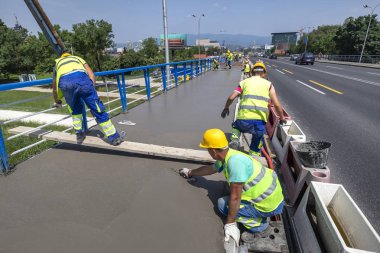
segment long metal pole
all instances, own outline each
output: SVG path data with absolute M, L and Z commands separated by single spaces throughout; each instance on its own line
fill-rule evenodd
M 170 68 L 169 63 L 170 63 L 169 59 L 169 55 L 168 38 L 168 28 L 167 17 L 166 4 L 166 0 L 162 0 L 163 16 L 164 32 L 165 48 L 165 52 L 166 68 L 166 73 L 167 77 L 166 79 L 168 83 L 167 87 L 168 86 L 169 86 L 171 81 L 170 76 Z
M 372 10 L 370 14 L 370 18 L 366 33 L 366 34 L 362 48 L 361 54 L 360 56 L 359 63 L 361 63 L 363 54 L 364 52 L 365 46 L 369 31 L 372 18 L 372 16 L 375 10 L 379 5 L 380 7 L 380 4 L 378 4 L 373 8 L 370 7 Z M 364 7 L 366 8 L 370 6 L 365 5 Z
M 201 16 L 199 16 L 198 21 L 198 62 L 200 62 L 200 22 Z

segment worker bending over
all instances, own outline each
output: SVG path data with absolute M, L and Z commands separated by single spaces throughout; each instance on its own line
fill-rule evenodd
M 230 147 L 237 149 L 240 147 L 239 140 L 241 132 L 252 134 L 249 153 L 252 155 L 261 156 L 262 141 L 265 131 L 265 127 L 269 113 L 268 104 L 270 98 L 280 118 L 280 124 L 286 123 L 284 116 L 282 107 L 278 99 L 274 88 L 270 81 L 264 79 L 267 72 L 265 65 L 261 61 L 255 63 L 251 71 L 252 77 L 242 80 L 239 85 L 229 97 L 222 112 L 221 117 L 224 118 L 229 114 L 229 107 L 233 102 L 236 97 L 241 96 L 240 104 L 238 109 L 236 121 L 233 122 L 232 127 L 232 133 Z
M 222 215 L 226 216 L 226 222 L 224 228 L 226 242 L 231 236 L 235 241 L 239 246 L 240 233 L 236 222 L 242 223 L 249 233 L 243 233 L 243 241 L 249 241 L 258 236 L 262 237 L 269 234 L 267 229 L 269 224 L 267 218 L 276 215 L 281 214 L 284 204 L 284 199 L 281 186 L 275 172 L 265 167 L 259 162 L 252 157 L 242 152 L 229 148 L 225 134 L 219 129 L 209 129 L 204 134 L 200 147 L 207 149 L 211 157 L 216 160 L 215 165 L 206 165 L 193 170 L 185 168 L 179 170 L 180 175 L 186 178 L 197 176 L 204 176 L 222 172 L 225 176 L 230 188 L 230 195 L 222 197 L 218 199 L 218 208 Z
M 60 106 L 62 103 L 61 99 L 64 97 L 68 106 L 69 111 L 72 115 L 74 131 L 76 131 L 77 143 L 81 144 L 85 138 L 85 133 L 82 124 L 83 119 L 82 118 L 83 106 L 81 98 L 88 107 L 107 138 L 112 145 L 118 145 L 123 141 L 110 119 L 101 100 L 100 100 L 94 87 L 95 85 L 95 76 L 89 65 L 81 58 L 70 54 L 65 51 L 61 56 L 61 57 L 55 60 L 56 64 L 53 73 L 53 94 L 55 102 L 55 106 Z

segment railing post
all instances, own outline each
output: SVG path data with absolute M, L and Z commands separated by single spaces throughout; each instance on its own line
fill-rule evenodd
M 125 104 L 125 108 L 126 112 L 128 110 L 127 99 L 127 93 L 125 79 L 125 75 L 126 74 L 122 73 L 122 83 L 123 95 Z
M 88 130 L 87 117 L 86 107 L 85 103 L 83 99 L 81 99 L 82 107 L 82 129 L 86 132 Z
M 183 64 L 183 70 L 184 68 L 183 72 L 184 84 L 186 81 L 186 63 Z
M 144 69 L 144 74 L 146 89 L 147 100 L 150 100 L 151 96 L 150 87 L 150 78 L 149 69 Z
M 124 91 L 122 87 L 122 84 L 121 84 L 119 75 L 116 76 L 118 88 L 120 96 L 122 108 L 123 113 L 124 112 L 126 112 L 126 103 L 124 95 Z
M 196 61 L 196 76 L 200 75 L 199 74 L 199 61 Z
M 178 86 L 178 67 L 177 69 L 178 65 L 174 65 L 174 73 L 175 85 Z
M 193 78 L 194 74 L 193 63 L 192 61 L 190 65 L 191 67 L 191 78 Z
M 166 87 L 167 83 L 165 82 L 167 82 L 166 78 L 167 80 L 166 75 L 166 66 L 162 67 L 161 68 L 162 77 L 163 85 L 163 91 L 166 92 Z
M 2 172 L 7 172 L 5 171 L 9 170 L 9 166 L 8 157 L 4 141 L 4 137 L 2 132 L 2 128 L 0 126 L 0 156 L 1 162 L 0 160 L 0 165 Z

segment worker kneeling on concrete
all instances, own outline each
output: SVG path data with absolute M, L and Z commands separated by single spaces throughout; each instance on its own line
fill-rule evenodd
M 81 144 L 85 138 L 85 133 L 82 124 L 83 118 L 82 120 L 83 105 L 81 99 L 86 104 L 107 138 L 112 145 L 119 145 L 122 141 L 122 139 L 109 118 L 104 106 L 99 98 L 95 89 L 95 76 L 92 70 L 86 62 L 81 58 L 64 52 L 61 57 L 55 60 L 56 63 L 53 74 L 53 94 L 55 102 L 55 106 L 60 106 L 62 103 L 61 99 L 64 97 L 68 106 L 69 111 L 72 115 L 74 129 L 76 132 L 78 144 Z
M 229 97 L 226 102 L 225 107 L 221 113 L 221 117 L 224 118 L 229 114 L 229 106 L 233 103 L 234 99 L 240 96 L 241 99 L 237 114 L 236 120 L 232 125 L 232 133 L 230 147 L 237 149 L 239 149 L 240 145 L 239 141 L 241 132 L 252 134 L 252 138 L 249 151 L 251 155 L 261 156 L 262 141 L 265 131 L 265 127 L 269 113 L 268 104 L 270 99 L 274 106 L 280 117 L 280 124 L 286 124 L 282 107 L 278 99 L 274 88 L 270 81 L 264 79 L 267 71 L 265 66 L 261 61 L 255 63 L 251 71 L 253 76 L 242 81 L 241 81 L 239 85 Z
M 245 153 L 229 148 L 225 134 L 219 129 L 209 129 L 204 134 L 200 147 L 207 149 L 211 157 L 217 161 L 214 165 L 203 166 L 193 170 L 184 168 L 179 171 L 180 175 L 186 178 L 194 176 L 204 176 L 222 172 L 225 176 L 230 188 L 230 196 L 221 197 L 218 201 L 218 209 L 226 217 L 226 223 L 224 227 L 225 233 L 225 240 L 228 241 L 231 237 L 235 240 L 237 245 L 239 245 L 240 233 L 236 222 L 242 223 L 249 232 L 242 235 L 244 240 L 249 240 L 258 236 L 265 234 L 269 224 L 267 218 L 276 215 L 281 214 L 284 204 L 284 199 L 281 186 L 275 172 L 274 171 L 264 167 L 261 163 Z

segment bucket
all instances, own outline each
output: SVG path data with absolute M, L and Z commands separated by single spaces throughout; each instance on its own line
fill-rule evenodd
M 311 141 L 309 142 L 301 143 L 296 146 L 295 150 L 302 164 L 306 167 L 317 168 L 319 169 L 325 167 L 327 164 L 329 148 L 331 147 L 331 143 L 322 141 Z

